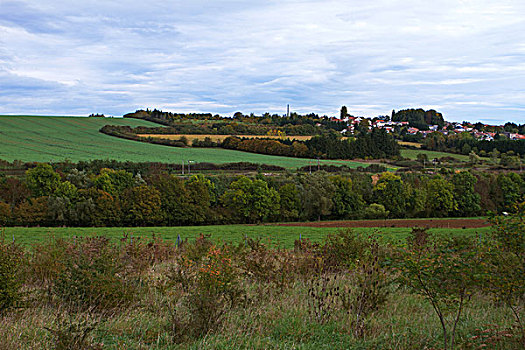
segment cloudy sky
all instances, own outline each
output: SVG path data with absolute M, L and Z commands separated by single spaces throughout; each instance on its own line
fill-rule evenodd
M 410 107 L 433 108 L 444 113 L 447 120 L 481 120 L 486 122 L 525 121 L 525 0 L 354 0 L 338 1 L 322 0 L 230 1 L 127 0 L 83 1 L 50 0 L 20 1 L 0 0 L 0 114 L 86 115 L 94 112 L 117 115 L 147 107 L 173 111 L 230 114 L 236 111 L 260 113 L 266 112 L 284 114 L 289 103 L 293 112 L 335 115 L 344 104 L 353 115 L 375 116 Z

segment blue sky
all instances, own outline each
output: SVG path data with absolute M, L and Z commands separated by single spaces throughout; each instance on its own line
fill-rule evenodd
M 284 114 L 289 103 L 292 111 L 336 115 L 343 104 L 354 115 L 375 116 L 410 107 L 432 108 L 442 112 L 449 121 L 479 120 L 489 123 L 512 121 L 525 124 L 525 0 L 452 0 L 286 1 L 200 1 L 117 1 L 72 1 L 58 0 L 22 1 L 0 0 L 0 114 L 85 115 L 95 113 L 118 115 L 146 107 L 174 111 L 232 114 L 236 111 L 260 113 L 266 112 Z

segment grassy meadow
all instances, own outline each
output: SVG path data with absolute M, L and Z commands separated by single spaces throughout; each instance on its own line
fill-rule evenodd
M 448 157 L 452 157 L 457 159 L 461 161 L 468 162 L 470 156 L 451 153 L 442 152 L 426 150 L 416 149 L 401 149 L 401 156 L 407 158 L 412 159 L 416 159 L 418 154 L 426 154 L 429 160 L 436 158 Z
M 209 235 L 211 239 L 217 242 L 223 242 L 240 243 L 244 241 L 245 237 L 257 239 L 275 246 L 288 249 L 294 247 L 294 241 L 300 238 L 308 239 L 313 242 L 321 242 L 330 234 L 336 233 L 340 229 L 331 227 L 311 227 L 264 225 L 213 225 L 207 226 L 155 227 L 119 227 L 79 228 L 57 227 L 48 228 L 44 227 L 7 227 L 3 229 L 3 233 L 8 240 L 13 240 L 27 246 L 36 243 L 40 243 L 55 237 L 72 238 L 70 237 L 104 236 L 116 241 L 123 237 L 134 238 L 138 237 L 149 241 L 153 236 L 174 242 L 180 234 L 181 239 L 193 240 L 200 234 Z M 352 228 L 354 232 L 369 234 L 378 234 L 384 242 L 394 243 L 403 242 L 410 233 L 412 228 L 382 227 L 375 228 Z M 429 229 L 429 232 L 438 236 L 475 236 L 484 235 L 490 231 L 490 227 L 480 228 L 453 229 L 447 228 L 437 228 Z
M 274 156 L 250 153 L 231 150 L 207 148 L 176 148 L 121 139 L 100 133 L 99 129 L 105 125 L 150 126 L 160 125 L 138 119 L 106 118 L 56 117 L 16 116 L 0 116 L 0 159 L 10 161 L 19 160 L 27 162 L 54 162 L 68 160 L 75 162 L 96 159 L 113 159 L 121 161 L 178 163 L 182 161 L 207 162 L 219 164 L 235 162 L 250 162 L 262 164 L 271 164 L 291 169 L 309 165 L 312 160 L 304 159 Z M 368 165 L 363 163 L 348 161 L 320 161 L 324 164 L 346 165 L 353 168 Z
M 253 242 L 235 247 L 214 242 L 226 238 L 241 241 L 244 233 L 254 238 L 268 234 L 287 236 L 288 241 L 297 238 L 298 228 L 305 235 L 320 241 L 331 229 L 313 230 L 307 227 L 237 226 L 191 228 L 185 233 L 180 227 L 169 233 L 165 228 L 129 229 L 128 233 L 148 235 L 158 230 L 167 234 L 164 238 L 173 238 L 175 234 L 192 235 L 198 232 L 210 232 L 213 240 L 196 239 L 178 248 L 171 242 L 134 240 L 116 241 L 97 238 L 41 241 L 32 252 L 28 247 L 18 248 L 0 239 L 0 262 L 6 265 L 18 260 L 17 269 L 4 278 L 7 304 L 0 305 L 0 349 L 313 349 L 442 349 L 444 340 L 442 327 L 430 301 L 410 288 L 409 284 L 416 276 L 399 273 L 406 266 L 399 254 L 412 254 L 380 240 L 378 246 L 365 235 L 345 233 L 317 248 L 306 244 L 296 250 L 284 250 Z M 468 286 L 469 295 L 457 327 L 455 342 L 459 349 L 520 349 L 520 330 L 513 327 L 514 319 L 510 310 L 501 303 L 495 303 L 489 293 L 474 284 Z M 43 235 L 53 231 L 68 236 L 86 232 L 80 229 L 43 229 L 36 231 L 17 228 L 5 230 L 6 235 Z M 450 331 L 459 301 L 451 299 L 445 317 Z M 382 229 L 384 235 L 394 239 L 407 237 L 408 229 Z M 471 230 L 431 230 L 438 235 L 464 234 L 475 235 Z M 120 236 L 126 229 L 97 229 L 91 233 Z M 455 282 L 436 264 L 437 278 L 453 286 Z M 476 261 L 462 260 L 468 272 L 477 265 Z M 438 250 L 439 261 L 450 257 Z

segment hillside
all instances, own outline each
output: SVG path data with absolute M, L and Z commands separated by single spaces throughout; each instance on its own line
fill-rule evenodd
M 113 159 L 121 161 L 177 163 L 183 161 L 207 162 L 220 164 L 234 162 L 248 162 L 277 165 L 287 168 L 295 168 L 308 165 L 310 160 L 306 159 L 272 156 L 221 149 L 169 147 L 132 141 L 113 137 L 100 133 L 99 129 L 104 125 L 151 126 L 159 126 L 148 121 L 133 119 L 121 119 L 66 117 L 6 116 L 0 116 L 0 158 L 8 161 L 19 160 L 23 161 L 52 162 L 68 159 L 74 162 L 82 160 L 101 159 Z M 363 165 L 362 163 L 345 161 L 322 161 L 323 164 L 344 164 L 350 167 L 355 167 Z

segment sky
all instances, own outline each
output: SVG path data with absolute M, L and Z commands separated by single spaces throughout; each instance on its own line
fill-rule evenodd
M 80 1 L 52 0 L 22 1 L 0 0 L 0 114 L 83 115 L 98 113 L 117 116 L 143 108 L 154 108 L 176 112 L 207 112 L 230 116 L 233 112 L 284 114 L 288 103 L 292 112 L 337 115 L 344 104 L 352 115 L 372 117 L 391 113 L 392 109 L 421 108 L 438 110 L 450 121 L 482 121 L 486 123 L 525 122 L 525 0 L 350 0 L 342 1 L 320 0 L 217 1 L 187 0 L 130 0 Z

